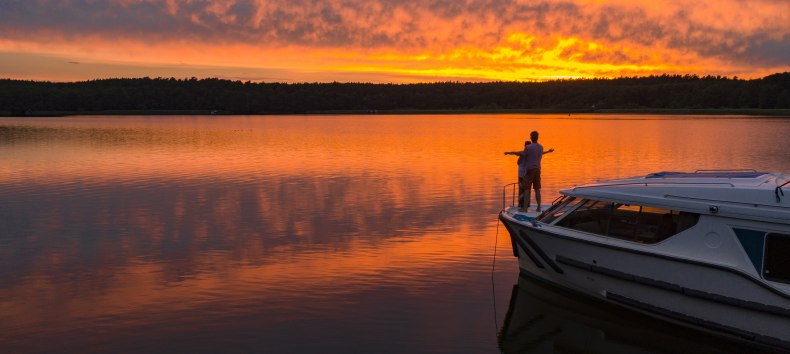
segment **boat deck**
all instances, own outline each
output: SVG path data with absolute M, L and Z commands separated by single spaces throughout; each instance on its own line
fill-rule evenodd
M 515 206 L 506 207 L 505 211 L 508 215 L 519 221 L 530 221 L 534 220 L 544 211 L 548 209 L 551 205 L 547 204 L 542 206 L 542 211 L 538 212 L 535 208 L 530 208 L 526 211 L 519 211 L 519 208 Z

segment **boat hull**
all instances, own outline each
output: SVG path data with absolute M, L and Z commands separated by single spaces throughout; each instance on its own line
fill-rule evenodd
M 562 287 L 667 320 L 773 347 L 790 351 L 790 299 L 784 294 L 728 267 L 669 256 L 634 247 L 623 247 L 615 240 L 591 240 L 557 232 L 550 226 L 514 218 L 512 214 L 504 210 L 499 217 L 510 233 L 514 254 L 518 257 L 521 271 Z
M 615 305 L 564 290 L 542 280 L 538 280 L 526 273 L 522 273 L 513 289 L 507 314 L 499 338 L 500 348 L 503 353 L 541 353 L 564 352 L 605 353 L 665 353 L 674 352 L 697 353 L 772 353 L 771 349 L 738 340 L 734 340 L 680 326 L 668 326 L 665 321 L 627 310 L 623 310 Z

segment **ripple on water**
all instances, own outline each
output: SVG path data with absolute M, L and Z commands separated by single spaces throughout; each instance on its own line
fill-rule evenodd
M 505 185 L 515 178 L 515 160 L 501 153 L 518 148 L 526 132 L 539 128 L 543 145 L 557 150 L 544 158 L 544 200 L 553 200 L 560 189 L 592 179 L 666 170 L 687 170 L 728 167 L 790 171 L 790 162 L 776 151 L 788 151 L 790 123 L 782 120 L 726 119 L 683 120 L 561 119 L 552 116 L 509 118 L 494 116 L 398 116 L 268 117 L 127 117 L 36 119 L 0 118 L 4 134 L 0 140 L 0 340 L 0 352 L 359 352 L 498 352 L 496 333 L 502 324 L 518 272 L 505 229 L 496 227 Z M 495 273 L 492 279 L 495 240 L 497 244 Z M 766 144 L 744 143 L 743 136 Z

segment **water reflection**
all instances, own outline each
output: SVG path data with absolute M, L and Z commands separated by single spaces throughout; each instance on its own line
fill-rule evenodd
M 540 130 L 543 145 L 558 150 L 544 160 L 544 200 L 552 200 L 561 188 L 592 179 L 666 170 L 731 167 L 790 171 L 790 162 L 781 153 L 789 148 L 790 121 L 745 118 L 707 119 L 593 119 L 589 117 L 444 115 L 438 116 L 141 117 L 0 118 L 0 352 L 245 352 L 266 350 L 300 352 L 485 352 L 497 350 L 490 326 L 491 260 L 503 185 L 513 181 L 516 161 L 501 155 L 519 145 L 530 130 Z M 500 247 L 501 271 L 511 275 L 518 269 L 508 250 Z
M 728 353 L 768 353 L 772 350 L 686 328 L 623 309 L 613 305 L 556 288 L 538 280 L 522 275 L 513 287 L 509 309 L 499 336 L 499 347 L 505 353 Z

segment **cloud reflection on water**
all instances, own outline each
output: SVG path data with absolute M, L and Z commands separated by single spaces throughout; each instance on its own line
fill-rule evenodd
M 256 348 L 273 343 L 315 349 L 296 337 L 318 338 L 333 348 L 347 348 L 355 340 L 412 351 L 452 341 L 445 349 L 493 348 L 493 335 L 483 335 L 488 329 L 491 255 L 503 184 L 512 181 L 516 162 L 501 153 L 518 147 L 530 130 L 541 130 L 541 143 L 558 150 L 544 159 L 546 202 L 554 198 L 559 188 L 593 179 L 669 169 L 684 170 L 722 165 L 790 170 L 783 156 L 790 126 L 786 121 L 737 118 L 586 117 L 505 115 L 499 116 L 352 116 L 228 117 L 82 117 L 47 119 L 0 119 L 0 306 L 0 342 L 46 353 L 59 345 L 80 352 L 89 347 L 112 352 L 111 342 L 127 348 L 186 350 L 198 342 L 210 347 L 233 340 L 229 348 Z M 516 271 L 509 249 L 500 247 L 503 273 Z

